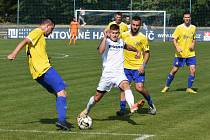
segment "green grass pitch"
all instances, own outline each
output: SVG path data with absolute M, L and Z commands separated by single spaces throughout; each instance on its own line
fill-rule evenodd
M 184 91 L 187 85 L 188 70 L 187 67 L 182 68 L 177 74 L 171 86 L 170 91 L 165 96 L 159 92 L 163 87 L 168 73 L 171 68 L 174 55 L 174 49 L 171 42 L 150 42 L 151 48 L 151 58 L 146 69 L 146 80 L 145 84 L 150 92 L 158 111 L 155 116 L 144 113 L 148 106 L 147 104 L 139 111 L 132 116 L 118 117 L 115 114 L 119 107 L 119 93 L 118 89 L 114 89 L 103 98 L 100 103 L 93 108 L 90 114 L 93 120 L 93 128 L 89 130 L 80 130 L 76 127 L 69 132 L 57 131 L 54 125 L 57 117 L 55 107 L 55 97 L 51 95 L 31 78 L 28 69 L 24 50 L 20 53 L 15 61 L 9 61 L 5 59 L 9 52 L 14 49 L 20 40 L 0 40 L 0 134 L 0 140 L 41 140 L 46 139 L 55 140 L 59 139 L 86 140 L 142 140 L 205 140 L 210 139 L 209 129 L 210 131 L 210 79 L 210 54 L 210 43 L 203 43 L 199 42 L 196 44 L 197 58 L 197 72 L 194 87 L 199 93 L 192 95 L 186 94 Z M 67 101 L 68 103 L 67 120 L 77 126 L 76 117 L 79 112 L 83 110 L 90 97 L 95 94 L 95 90 L 101 74 L 101 59 L 96 49 L 98 45 L 99 41 L 83 40 L 79 40 L 77 46 L 66 46 L 64 40 L 47 40 L 47 49 L 48 53 L 51 58 L 52 64 L 69 86 L 67 89 L 68 93 Z M 134 90 L 135 101 L 144 98 Z

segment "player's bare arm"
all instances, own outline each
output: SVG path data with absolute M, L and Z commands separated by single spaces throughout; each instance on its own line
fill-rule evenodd
M 182 52 L 183 50 L 178 46 L 177 39 L 173 38 L 173 43 L 175 48 L 177 52 Z
M 194 39 L 192 42 L 192 44 L 193 45 L 189 46 L 190 51 L 194 51 L 195 41 Z
M 105 33 L 104 37 L 98 47 L 99 48 L 97 48 L 100 54 L 104 54 L 103 53 L 105 50 L 106 45 L 106 41 L 107 37 Z
M 127 49 L 125 50 L 136 52 L 136 54 L 135 58 L 138 58 L 136 59 L 140 58 L 140 53 L 137 49 L 130 45 L 126 44 L 125 43 L 124 49 Z
M 140 72 L 138 73 L 144 73 L 145 72 L 145 68 L 149 60 L 150 56 L 150 51 L 148 51 L 150 50 L 146 51 L 143 53 L 143 57 L 144 59 L 143 64 L 139 67 L 138 71 Z
M 12 52 L 13 53 L 10 53 L 7 57 L 7 59 L 12 60 L 14 60 L 19 52 L 23 49 L 21 48 L 23 48 L 27 45 L 26 44 L 32 43 L 31 42 L 28 38 L 24 38 L 26 39 L 22 39 L 24 40 L 20 42 L 17 46 Z

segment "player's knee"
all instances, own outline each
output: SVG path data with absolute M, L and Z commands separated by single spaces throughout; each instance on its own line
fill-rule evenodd
M 95 96 L 94 97 L 94 102 L 96 103 L 100 101 L 103 96 L 104 93 L 101 93 L 97 91 Z
M 129 85 L 128 81 L 124 81 L 120 84 L 120 88 L 125 91 L 126 90 L 130 89 L 130 85 Z
M 170 73 L 173 75 L 175 75 L 179 69 L 178 67 L 173 67 Z
M 195 68 L 190 68 L 190 72 L 191 74 L 195 74 L 196 70 Z
M 137 86 L 135 87 L 138 92 L 142 92 L 144 89 L 144 87 L 139 85 L 135 85 Z
M 99 96 L 94 96 L 94 102 L 96 103 L 100 101 L 101 99 L 101 97 Z
M 67 97 L 65 96 L 67 95 L 65 90 L 63 90 L 59 92 L 58 91 L 57 96 Z

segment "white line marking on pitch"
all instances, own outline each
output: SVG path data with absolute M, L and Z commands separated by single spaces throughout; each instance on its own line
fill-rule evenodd
M 150 137 L 153 137 L 155 135 L 144 135 L 146 134 L 143 135 L 139 137 L 134 139 L 135 140 L 144 140 Z
M 145 140 L 147 138 L 155 136 L 153 135 L 141 134 L 137 134 L 121 133 L 110 133 L 94 132 L 80 132 L 64 131 L 49 131 L 33 130 L 26 130 L 10 129 L 0 129 L 0 132 L 18 132 L 33 133 L 41 133 L 56 134 L 78 134 L 93 135 L 105 135 L 120 136 L 140 136 L 134 140 Z

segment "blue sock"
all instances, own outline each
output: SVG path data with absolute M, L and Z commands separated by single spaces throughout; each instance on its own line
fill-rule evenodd
M 166 81 L 166 86 L 169 87 L 170 87 L 170 85 L 173 79 L 174 79 L 174 75 L 170 74 L 169 74 Z
M 188 88 L 191 88 L 195 78 L 195 76 L 189 75 L 188 78 Z
M 147 100 L 147 101 L 149 105 L 149 106 L 153 107 L 153 102 L 150 95 L 146 96 L 143 97 Z
M 126 101 L 124 100 L 125 101 L 120 101 L 120 111 L 125 112 L 126 110 Z
M 66 112 L 67 108 L 66 97 L 60 96 L 59 95 L 56 99 L 56 107 L 58 115 L 58 121 L 63 122 L 67 121 L 66 120 Z

